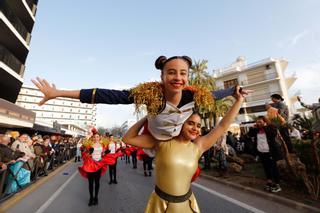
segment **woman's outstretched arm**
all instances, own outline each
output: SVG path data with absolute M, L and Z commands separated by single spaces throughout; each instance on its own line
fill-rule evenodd
M 235 96 L 236 100 L 229 111 L 224 117 L 216 128 L 211 130 L 207 135 L 198 138 L 195 142 L 198 146 L 200 148 L 201 152 L 203 152 L 207 150 L 216 143 L 217 140 L 222 136 L 224 132 L 226 132 L 230 125 L 234 120 L 236 116 L 237 116 L 244 98 L 242 94 L 239 92 L 240 88 L 238 85 Z
M 153 137 L 149 134 L 147 134 L 139 135 L 139 133 L 142 128 L 143 127 L 146 120 L 146 117 L 140 120 L 136 123 L 127 131 L 122 140 L 123 140 L 124 143 L 138 147 L 143 148 L 154 148 L 158 141 Z
M 54 84 L 50 84 L 49 82 L 44 79 L 37 77 L 35 81 L 34 79 L 31 80 L 35 85 L 44 95 L 43 99 L 39 103 L 39 105 L 43 105 L 48 101 L 55 98 L 60 97 L 64 97 L 68 98 L 79 99 L 83 103 L 88 103 L 93 104 L 97 103 L 114 104 L 132 104 L 134 99 L 130 97 L 130 91 L 126 90 L 99 89 L 95 88 L 95 89 L 68 90 L 61 90 L 56 88 Z

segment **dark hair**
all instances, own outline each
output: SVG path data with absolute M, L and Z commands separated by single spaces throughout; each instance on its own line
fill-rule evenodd
M 190 68 L 192 65 L 192 59 L 190 57 L 186 56 L 174 56 L 167 59 L 167 57 L 165 56 L 160 56 L 156 59 L 155 64 L 156 69 L 163 70 L 164 67 L 166 63 L 172 60 L 177 59 L 181 59 L 185 61 L 188 65 Z
M 273 94 L 269 97 L 274 98 L 275 98 L 275 99 L 283 101 L 284 100 L 281 95 L 277 94 Z
M 258 120 L 262 120 L 267 123 L 268 122 L 265 116 L 259 116 L 256 118 L 256 122 Z
M 43 135 L 43 140 L 51 139 L 50 138 L 50 136 L 49 135 L 45 135 L 44 137 Z

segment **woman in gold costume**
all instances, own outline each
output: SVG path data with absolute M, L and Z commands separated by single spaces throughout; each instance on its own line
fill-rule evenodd
M 177 136 L 166 141 L 159 141 L 148 134 L 139 135 L 140 128 L 142 128 L 146 118 L 139 121 L 129 129 L 123 139 L 125 143 L 144 148 L 156 148 L 155 168 L 156 176 L 156 184 L 154 192 L 150 196 L 149 201 L 144 212 L 160 213 L 161 212 L 181 212 L 185 213 L 190 212 L 200 212 L 198 205 L 190 187 L 191 183 L 191 179 L 197 168 L 199 159 L 204 151 L 209 149 L 228 128 L 238 113 L 244 97 L 240 93 L 238 88 L 235 95 L 236 100 L 230 110 L 222 120 L 218 126 L 203 137 L 199 137 L 201 128 L 201 119 L 198 113 L 193 113 L 186 121 L 183 125 L 181 133 Z

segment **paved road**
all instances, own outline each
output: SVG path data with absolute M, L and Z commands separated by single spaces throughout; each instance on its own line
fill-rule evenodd
M 138 169 L 134 170 L 130 166 L 125 164 L 124 161 L 119 160 L 118 167 L 118 185 L 108 185 L 108 176 L 103 176 L 101 180 L 99 202 L 99 206 L 88 207 L 88 185 L 87 180 L 83 178 L 78 174 L 77 169 L 78 163 L 72 163 L 50 180 L 29 194 L 11 208 L 6 212 L 13 213 L 29 213 L 33 212 L 40 213 L 44 212 L 49 213 L 64 213 L 75 212 L 79 213 L 94 212 L 105 212 L 128 213 L 143 212 L 149 196 L 153 189 L 154 183 L 152 177 L 143 177 L 142 163 L 138 161 Z M 221 212 L 225 213 L 232 212 L 267 212 L 278 213 L 288 212 L 292 213 L 297 212 L 302 212 L 265 199 L 240 191 L 234 189 L 206 179 L 200 178 L 192 187 L 202 212 Z

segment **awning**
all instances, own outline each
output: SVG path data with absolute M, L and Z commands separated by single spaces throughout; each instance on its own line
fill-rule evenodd
M 9 128 L 19 128 L 23 127 L 32 128 L 34 124 L 36 115 L 37 114 L 33 112 L 8 101 L 1 98 L 0 99 L 0 127 Z

